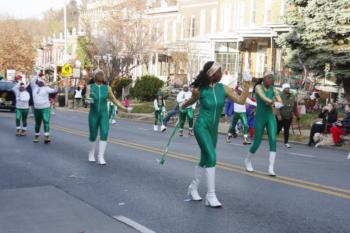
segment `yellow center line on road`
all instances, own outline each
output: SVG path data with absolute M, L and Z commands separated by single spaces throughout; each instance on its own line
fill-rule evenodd
M 284 176 L 272 177 L 268 176 L 266 173 L 258 171 L 251 173 L 246 172 L 244 168 L 236 165 L 221 162 L 217 162 L 217 167 L 225 170 L 241 174 L 247 176 L 255 177 L 261 179 L 296 187 L 311 190 L 329 195 L 343 198 L 350 199 L 350 190 L 329 186 L 307 181 Z M 163 154 L 164 150 L 158 148 L 117 139 L 109 137 L 109 143 L 115 144 L 134 149 L 150 152 L 150 153 Z M 175 152 L 169 151 L 168 155 L 169 157 L 196 163 L 197 163 L 199 159 L 193 156 Z M 84 131 L 73 129 L 66 128 L 61 126 L 55 125 L 51 127 L 56 130 L 65 132 L 73 135 L 77 135 L 85 137 L 88 137 L 88 133 Z
M 245 168 L 237 165 L 221 162 L 217 162 L 217 167 L 225 170 L 241 174 L 247 176 L 249 176 L 278 183 L 296 187 L 310 190 L 346 199 L 350 199 L 350 190 L 316 183 L 312 182 L 289 177 L 283 176 L 274 177 L 270 177 L 265 173 L 260 171 L 256 171 L 253 173 L 249 173 L 245 171 Z M 110 143 L 134 149 L 150 152 L 150 153 L 163 154 L 164 150 L 150 146 L 139 144 L 110 137 L 109 140 Z M 75 129 L 68 128 L 57 125 L 52 124 L 51 127 L 52 129 L 70 134 L 84 137 L 88 137 L 88 132 Z M 195 163 L 198 163 L 198 158 L 193 156 L 177 152 L 169 151 L 168 156 L 169 157 L 187 161 Z M 2 116 L 10 116 L 7 114 L 0 114 Z

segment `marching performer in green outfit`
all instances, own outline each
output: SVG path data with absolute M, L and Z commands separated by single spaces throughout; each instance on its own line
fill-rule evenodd
M 40 74 L 32 79 L 30 84 L 32 89 L 33 100 L 34 106 L 35 128 L 35 137 L 33 141 L 35 143 L 39 142 L 40 131 L 41 125 L 43 122 L 44 130 L 44 137 L 45 135 L 44 143 L 47 144 L 51 142 L 50 137 L 50 123 L 51 109 L 51 105 L 49 99 L 49 94 L 57 92 L 57 90 L 46 85 L 43 78 L 44 74 L 40 72 Z
M 245 160 L 245 164 L 247 172 L 252 172 L 254 171 L 251 160 L 253 156 L 259 147 L 260 146 L 265 128 L 267 131 L 270 150 L 269 151 L 269 165 L 268 172 L 270 176 L 276 176 L 274 171 L 274 167 L 276 155 L 276 142 L 277 126 L 276 119 L 275 115 L 273 111 L 273 107 L 278 108 L 282 107 L 281 100 L 279 93 L 274 87 L 273 82 L 273 73 L 269 72 L 266 72 L 263 78 L 259 80 L 254 89 L 256 94 L 257 105 L 255 117 L 254 130 L 254 141 L 251 147 Z
M 110 123 L 112 124 L 116 124 L 116 117 L 117 111 L 117 107 L 114 103 L 109 100 L 108 101 L 108 108 Z
M 96 140 L 98 135 L 98 131 L 100 131 L 100 136 L 98 158 L 98 164 L 103 165 L 107 164 L 104 157 L 107 144 L 108 135 L 109 127 L 109 114 L 107 104 L 108 99 L 120 108 L 126 111 L 126 108 L 117 100 L 113 94 L 112 90 L 109 86 L 105 84 L 104 71 L 97 69 L 94 73 L 94 83 L 87 86 L 86 97 L 87 102 L 90 103 L 89 122 L 89 139 L 90 143 L 89 160 L 91 162 L 95 162 L 95 154 Z
M 160 90 L 157 95 L 157 97 L 154 101 L 154 110 L 155 108 L 154 117 L 154 131 L 159 131 L 158 122 L 159 121 L 161 125 L 161 132 L 163 132 L 166 130 L 166 126 L 164 124 L 164 114 L 166 111 L 166 107 L 164 97 Z
M 200 182 L 202 170 L 205 170 L 207 179 L 207 191 L 205 204 L 210 207 L 221 207 L 221 203 L 217 199 L 215 192 L 215 178 L 216 156 L 216 148 L 218 133 L 218 127 L 221 115 L 224 105 L 226 96 L 236 103 L 244 104 L 249 93 L 250 77 L 249 75 L 245 75 L 242 95 L 238 96 L 232 92 L 231 88 L 218 82 L 222 79 L 222 71 L 220 66 L 211 60 L 204 65 L 203 69 L 192 84 L 193 89 L 191 98 L 185 102 L 180 107 L 181 111 L 199 100 L 200 106 L 199 115 L 195 124 L 194 129 L 195 137 L 201 150 L 201 156 L 199 164 L 195 169 L 195 175 L 193 180 L 188 189 L 188 194 L 192 200 L 198 201 L 202 200 L 198 192 L 198 186 Z
M 241 120 L 243 127 L 244 132 L 243 139 L 243 145 L 247 145 L 251 144 L 249 140 L 248 139 L 248 135 L 249 131 L 247 115 L 246 110 L 246 106 L 245 104 L 256 106 L 256 103 L 248 98 L 247 97 L 246 102 L 246 103 L 242 105 L 235 103 L 234 104 L 234 115 L 232 121 L 232 123 L 228 133 L 226 141 L 227 143 L 231 143 L 231 138 L 233 137 L 237 137 L 236 128 L 236 126 L 239 120 Z M 242 87 L 236 86 L 235 90 L 238 95 L 241 95 L 242 91 Z
M 27 119 L 29 108 L 29 104 L 30 96 L 29 94 L 26 90 L 24 83 L 17 83 L 12 89 L 15 94 L 16 98 L 16 136 L 26 136 L 27 124 Z M 22 123 L 22 128 L 21 125 L 21 121 Z
M 183 131 L 186 120 L 186 118 L 188 119 L 189 129 L 189 135 L 192 136 L 194 135 L 193 131 L 194 115 L 194 110 L 196 106 L 196 103 L 192 104 L 194 105 L 189 106 L 185 109 L 182 110 L 179 114 L 180 121 L 179 126 L 179 136 L 183 136 Z M 192 97 L 192 93 L 190 90 L 188 85 L 186 83 L 183 87 L 183 89 L 177 96 L 177 103 L 180 105 L 184 103 L 184 102 L 188 100 Z

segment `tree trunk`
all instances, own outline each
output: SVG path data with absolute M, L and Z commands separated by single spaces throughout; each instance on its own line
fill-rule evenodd
M 350 78 L 344 78 L 343 81 L 343 87 L 345 92 L 345 96 L 348 104 L 350 104 Z
M 300 58 L 301 57 L 298 57 L 298 61 L 301 66 L 302 66 L 304 71 L 303 84 L 305 83 L 308 76 L 308 70 L 304 63 L 303 62 Z

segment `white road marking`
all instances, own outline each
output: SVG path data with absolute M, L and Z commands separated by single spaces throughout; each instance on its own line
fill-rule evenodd
M 293 155 L 309 158 L 315 158 L 315 156 L 311 155 L 304 154 L 300 153 L 296 153 L 290 152 L 288 154 Z
M 140 224 L 126 217 L 122 216 L 113 216 L 113 218 L 127 225 L 140 232 L 141 233 L 157 233 Z

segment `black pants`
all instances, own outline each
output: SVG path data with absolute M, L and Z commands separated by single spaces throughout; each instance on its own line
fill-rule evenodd
M 308 143 L 310 146 L 314 144 L 315 144 L 313 137 L 314 137 L 315 133 L 324 133 L 325 131 L 325 125 L 323 124 L 313 124 L 310 131 L 309 143 Z
M 289 132 L 292 121 L 292 117 L 291 119 L 284 119 L 283 117 L 281 121 L 277 120 L 277 134 L 279 134 L 283 127 L 284 131 L 284 143 L 287 144 L 289 140 Z

